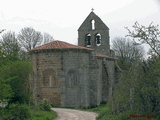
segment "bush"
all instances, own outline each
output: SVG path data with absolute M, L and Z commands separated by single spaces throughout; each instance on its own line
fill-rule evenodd
M 33 109 L 31 110 L 32 112 L 32 116 L 31 120 L 52 120 L 57 117 L 57 115 L 53 110 L 51 111 L 45 111 Z
M 4 113 L 2 118 L 5 120 L 11 120 L 9 119 L 14 120 L 23 120 L 30 119 L 31 118 L 31 114 L 30 110 L 28 106 L 24 104 L 20 104 L 16 103 L 18 104 L 10 104 L 9 108 L 7 109 L 5 108 L 4 112 L 3 110 Z
M 42 110 L 47 111 L 51 111 L 51 106 L 47 99 L 44 99 L 40 101 L 38 105 L 41 111 Z

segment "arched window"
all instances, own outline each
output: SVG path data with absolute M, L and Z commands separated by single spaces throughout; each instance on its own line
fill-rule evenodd
M 76 71 L 72 70 L 71 69 L 68 73 L 66 83 L 67 87 L 73 87 L 77 86 L 78 82 L 77 84 L 77 78 Z
M 91 47 L 91 35 L 89 34 L 88 33 L 85 37 L 86 46 L 89 47 Z
M 48 69 L 44 71 L 43 76 L 43 85 L 46 87 L 52 87 L 57 86 L 56 75 L 55 71 L 52 69 Z
M 93 20 L 95 19 L 91 20 L 91 26 L 92 30 L 95 30 L 95 20 Z
M 99 46 L 101 45 L 101 36 L 99 32 L 98 35 L 97 33 L 95 37 L 96 43 L 96 45 Z

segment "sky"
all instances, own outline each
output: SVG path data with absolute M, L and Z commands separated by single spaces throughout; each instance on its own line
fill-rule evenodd
M 74 44 L 77 44 L 78 34 L 78 29 L 83 22 L 90 13 L 92 8 L 94 8 L 94 13 L 97 14 L 110 29 L 110 40 L 114 39 L 114 37 L 124 37 L 129 32 L 123 27 L 128 27 L 132 30 L 132 25 L 137 21 L 143 25 L 149 25 L 152 21 L 154 25 L 160 24 L 160 0 L 2 0 L 0 3 L 0 29 L 6 29 L 6 32 L 11 30 L 17 33 L 24 27 L 32 27 L 36 30 L 42 32 L 46 32 L 52 35 L 55 40 L 59 40 Z

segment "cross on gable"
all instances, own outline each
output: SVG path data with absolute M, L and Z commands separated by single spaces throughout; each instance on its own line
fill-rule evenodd
M 91 9 L 93 13 L 94 9 L 94 8 Z

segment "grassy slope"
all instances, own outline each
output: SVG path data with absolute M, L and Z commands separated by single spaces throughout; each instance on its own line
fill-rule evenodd
M 32 120 L 52 120 L 57 117 L 57 115 L 53 110 L 51 111 L 43 111 L 31 110 L 33 118 L 32 116 Z
M 112 115 L 109 109 L 110 108 L 107 108 L 106 104 L 101 104 L 101 105 L 95 108 L 87 109 L 84 110 L 95 112 L 99 114 L 98 115 L 97 120 L 134 120 L 132 119 L 137 120 L 145 120 L 148 118 L 143 118 L 139 119 L 141 118 L 138 119 L 134 118 L 130 118 L 130 115 L 133 113 L 129 111 L 122 113 L 121 113 L 117 115 Z M 150 119 L 152 118 L 149 119 L 152 120 L 160 120 L 159 118 L 155 119 L 155 118 Z
M 107 118 L 107 113 L 109 113 L 109 110 L 106 106 L 106 104 L 101 104 L 101 105 L 95 108 L 85 109 L 88 111 L 96 112 L 98 115 L 97 120 L 107 120 L 106 116 Z

